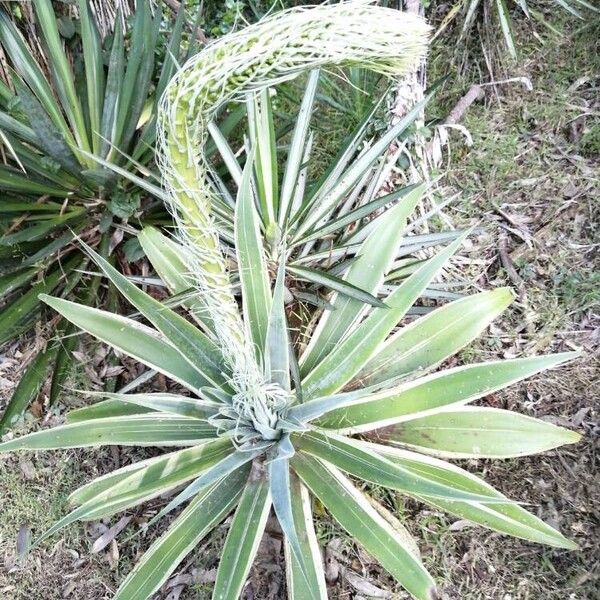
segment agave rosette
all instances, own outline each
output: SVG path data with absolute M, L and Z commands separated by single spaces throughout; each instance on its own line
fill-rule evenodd
M 256 295 L 256 284 L 268 274 L 261 248 L 252 192 L 238 197 L 238 226 L 255 243 L 244 246 L 256 262 L 252 281 L 243 277 L 244 324 L 264 373 L 264 390 L 251 390 L 240 399 L 240 386 L 217 343 L 190 321 L 142 291 L 90 249 L 100 269 L 151 325 L 58 298 L 45 297 L 45 301 L 77 326 L 187 388 L 190 395 L 159 393 L 106 394 L 105 400 L 67 414 L 68 424 L 2 443 L 1 451 L 125 445 L 181 448 L 111 472 L 75 491 L 69 500 L 77 507 L 43 537 L 74 521 L 105 518 L 186 485 L 159 514 L 158 518 L 188 501 L 187 507 L 147 552 L 121 586 L 115 598 L 146 598 L 159 588 L 193 547 L 231 512 L 235 510 L 219 567 L 213 598 L 238 598 L 272 506 L 286 535 L 289 598 L 326 598 L 322 563 L 312 523 L 311 494 L 320 500 L 337 522 L 388 570 L 415 598 L 432 599 L 435 587 L 405 529 L 357 488 L 349 476 L 398 491 L 457 516 L 510 535 L 563 548 L 575 546 L 560 533 L 474 475 L 437 457 L 505 458 L 535 453 L 577 441 L 578 434 L 536 419 L 500 409 L 467 406 L 472 401 L 574 357 L 571 353 L 480 363 L 435 372 L 434 368 L 480 334 L 511 302 L 511 292 L 505 288 L 480 293 L 445 305 L 403 327 L 397 328 L 408 309 L 461 244 L 458 239 L 428 261 L 384 300 L 386 307 L 370 307 L 338 294 L 333 300 L 337 310 L 325 313 L 298 363 L 294 358 L 285 313 L 282 269 L 271 293 Z M 142 233 L 142 243 L 154 264 L 176 262 L 153 229 Z M 364 247 L 397 229 L 397 212 L 411 210 L 406 202 L 384 213 Z M 370 264 L 382 280 L 386 267 L 373 249 Z
M 6 83 L 0 81 L 0 138 L 4 159 L 0 169 L 0 188 L 4 193 L 0 205 L 0 347 L 35 329 L 65 338 L 61 344 L 51 340 L 34 355 L 0 418 L 0 433 L 12 426 L 43 387 L 47 372 L 51 370 L 50 405 L 56 400 L 69 373 L 76 338 L 67 323 L 44 320 L 48 313 L 38 297 L 41 292 L 76 298 L 87 304 L 98 305 L 98 282 L 83 276 L 88 261 L 73 239 L 79 234 L 106 256 L 110 246 L 125 238 L 121 248 L 129 260 L 139 251 L 128 221 L 162 222 L 169 219 L 159 201 L 145 203 L 136 172 L 145 172 L 153 159 L 158 99 L 183 57 L 182 43 L 183 10 L 172 26 L 163 64 L 157 68 L 155 59 L 164 18 L 158 7 L 153 15 L 149 2 L 140 2 L 127 27 L 117 17 L 113 34 L 102 38 L 89 0 L 77 0 L 78 20 L 67 33 L 67 20 L 60 21 L 50 0 L 32 0 L 37 36 L 28 41 L 14 22 L 7 7 L 0 8 L 0 44 L 6 60 Z
M 215 527 L 233 512 L 213 591 L 213 599 L 239 598 L 272 508 L 285 536 L 288 598 L 327 598 L 323 566 L 313 524 L 312 497 L 317 498 L 341 527 L 371 554 L 415 599 L 430 600 L 436 596 L 434 580 L 422 564 L 416 544 L 398 520 L 354 484 L 354 479 L 390 488 L 452 514 L 500 532 L 562 548 L 575 547 L 563 535 L 471 473 L 440 458 L 503 458 L 535 453 L 578 441 L 578 434 L 545 422 L 507 411 L 468 405 L 488 394 L 575 357 L 575 352 L 482 363 L 435 371 L 438 366 L 478 336 L 511 303 L 512 293 L 504 288 L 455 300 L 402 327 L 409 310 L 457 251 L 468 233 L 464 232 L 434 256 L 417 264 L 390 292 L 385 284 L 401 247 L 407 220 L 424 192 L 418 185 L 368 223 L 352 261 L 341 270 L 342 279 L 367 291 L 378 302 L 369 302 L 340 290 L 333 291 L 329 309 L 317 312 L 315 327 L 299 332 L 289 326 L 286 305 L 290 248 L 287 225 L 294 216 L 292 194 L 301 185 L 301 169 L 296 169 L 280 234 L 273 235 L 283 191 L 260 198 L 266 170 L 256 129 L 239 179 L 231 240 L 239 275 L 240 303 L 229 280 L 219 226 L 215 225 L 220 199 L 206 187 L 207 168 L 195 142 L 205 126 L 205 115 L 195 122 L 188 102 L 171 104 L 179 95 L 186 73 L 180 73 L 165 93 L 167 118 L 162 132 L 165 184 L 179 223 L 179 243 L 148 227 L 138 236 L 148 258 L 176 299 L 193 283 L 199 293 L 186 294 L 178 310 L 146 293 L 90 248 L 85 251 L 145 322 L 44 295 L 44 301 L 75 325 L 187 389 L 188 393 L 105 393 L 102 401 L 67 414 L 67 424 L 2 443 L 0 451 L 127 445 L 172 448 L 169 452 L 120 468 L 76 490 L 70 498 L 75 509 L 43 535 L 47 537 L 73 521 L 105 518 L 171 492 L 171 499 L 152 522 L 186 505 L 162 536 L 153 543 L 116 592 L 116 600 L 148 599 L 168 578 L 187 554 Z M 353 7 L 357 23 L 398 16 L 361 1 L 317 8 L 302 23 L 335 31 L 339 48 L 347 33 L 326 25 Z M 302 236 L 317 231 L 327 214 L 326 196 L 310 209 L 312 216 Z M 388 73 L 390 57 L 369 60 L 369 54 L 360 60 Z M 244 40 L 263 40 L 262 29 L 247 28 Z M 294 10 L 286 17 L 289 31 L 297 23 Z M 284 77 L 276 71 L 260 82 Z M 199 61 L 192 61 L 188 74 L 195 74 Z

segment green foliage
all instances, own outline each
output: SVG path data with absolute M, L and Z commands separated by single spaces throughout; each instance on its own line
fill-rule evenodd
M 506 48 L 511 58 L 516 59 L 518 55 L 518 46 L 514 32 L 514 24 L 515 12 L 519 17 L 524 16 L 553 30 L 552 21 L 548 22 L 544 14 L 537 8 L 536 4 L 525 0 L 466 0 L 457 3 L 448 10 L 441 23 L 439 33 L 460 17 L 462 21 L 460 28 L 460 36 L 461 40 L 472 34 L 478 21 L 483 20 L 487 26 L 493 20 L 493 25 L 500 30 Z M 553 0 L 553 9 L 563 9 L 576 18 L 583 20 L 586 14 L 599 13 L 599 8 L 586 0 Z
M 452 327 L 432 332 L 442 353 L 430 357 L 427 327 L 454 307 L 451 303 L 418 320 L 389 339 L 393 345 L 404 331 L 422 331 L 417 368 L 378 385 L 379 391 L 360 387 L 360 373 L 391 344 L 384 333 L 376 343 L 357 346 L 357 362 L 350 375 L 318 374 L 344 342 L 338 340 L 297 383 L 284 373 L 288 331 L 284 324 L 282 277 L 268 297 L 273 307 L 268 318 L 267 333 L 256 338 L 261 354 L 279 357 L 277 364 L 265 360 L 271 386 L 292 386 L 287 403 L 274 413 L 275 438 L 264 438 L 265 424 L 260 412 L 254 412 L 252 421 L 241 427 L 228 375 L 232 373 L 215 345 L 201 362 L 188 351 L 189 343 L 202 353 L 204 335 L 176 313 L 158 305 L 155 300 L 128 282 L 102 258 L 88 249 L 95 263 L 158 330 L 121 317 L 115 330 L 99 325 L 117 317 L 75 303 L 44 297 L 65 318 L 188 387 L 190 397 L 155 394 L 107 395 L 95 408 L 110 402 L 112 416 L 83 415 L 70 424 L 5 442 L 0 450 L 64 448 L 121 444 L 185 447 L 170 453 L 117 470 L 76 491 L 71 498 L 77 508 L 50 532 L 75 520 L 104 517 L 172 490 L 183 483 L 189 486 L 166 510 L 189 499 L 191 503 L 137 565 L 117 593 L 117 599 L 150 597 L 194 546 L 237 505 L 226 544 L 227 551 L 218 572 L 214 598 L 237 598 L 251 563 L 272 502 L 289 544 L 290 597 L 303 597 L 301 589 L 315 598 L 324 598 L 323 571 L 309 518 L 310 506 L 306 490 L 318 498 L 338 522 L 384 566 L 416 599 L 431 599 L 435 585 L 414 551 L 414 542 L 370 502 L 367 496 L 352 484 L 347 475 L 396 490 L 498 531 L 561 547 L 574 547 L 563 536 L 468 472 L 427 455 L 505 457 L 531 453 L 577 441 L 579 435 L 549 424 L 502 410 L 493 419 L 486 408 L 455 408 L 547 367 L 572 359 L 573 353 L 474 365 L 426 375 L 442 358 L 459 350 Z M 431 280 L 457 247 L 456 242 L 440 255 L 439 264 L 428 262 L 405 281 L 403 294 L 410 303 L 419 289 Z M 502 290 L 488 295 L 477 324 L 461 344 L 478 335 L 507 304 L 511 296 Z M 157 348 L 157 359 L 140 343 L 142 330 L 151 344 L 169 342 L 173 363 Z M 225 380 L 210 382 L 206 369 L 209 363 L 220 364 Z M 382 310 L 397 324 L 405 313 L 371 306 L 367 321 Z M 133 408 L 132 414 L 118 417 L 118 408 L 127 404 Z M 362 327 L 357 321 L 344 330 L 350 336 Z M 249 285 L 243 288 L 244 296 L 258 293 Z M 318 340 L 325 329 L 318 327 L 313 336 Z M 238 212 L 239 227 L 243 228 L 244 212 Z M 384 302 L 395 307 L 392 292 Z M 252 298 L 247 298 L 243 306 L 256 306 Z
M 543 369 L 574 358 L 574 353 L 474 365 L 426 374 L 476 336 L 511 302 L 507 290 L 488 292 L 441 307 L 392 334 L 408 308 L 458 248 L 461 238 L 406 278 L 400 286 L 382 299 L 387 308 L 360 303 L 367 320 L 354 319 L 359 301 L 342 302 L 335 312 L 323 311 L 308 347 L 322 348 L 312 365 L 301 356 L 299 373 L 294 371 L 295 357 L 287 354 L 289 336 L 298 348 L 298 335 L 286 325 L 282 267 L 271 292 L 272 280 L 262 248 L 264 241 L 249 174 L 253 155 L 249 157 L 235 216 L 239 255 L 255 256 L 247 264 L 255 278 L 242 281 L 244 320 L 260 354 L 267 390 L 280 389 L 284 402 L 257 404 L 259 396 L 240 398 L 240 381 L 232 381 L 232 368 L 219 346 L 211 343 L 210 328 L 188 300 L 186 307 L 200 328 L 134 286 L 98 254 L 87 248 L 94 262 L 151 325 L 56 298 L 42 298 L 68 320 L 185 386 L 190 396 L 163 394 L 101 394 L 105 399 L 89 408 L 74 412 L 69 424 L 4 442 L 1 451 L 82 447 L 123 444 L 182 447 L 169 453 L 114 471 L 75 491 L 71 498 L 75 509 L 48 532 L 47 536 L 75 520 L 103 518 L 184 486 L 184 490 L 159 513 L 159 518 L 186 502 L 190 503 L 143 557 L 118 590 L 116 599 L 147 598 L 162 585 L 184 557 L 230 512 L 234 513 L 212 597 L 237 599 L 253 559 L 271 505 L 286 535 L 289 598 L 326 598 L 324 576 L 311 516 L 311 496 L 318 498 L 335 519 L 417 599 L 434 598 L 435 582 L 422 565 L 411 536 L 350 481 L 347 475 L 397 490 L 421 501 L 500 532 L 559 547 L 572 548 L 573 544 L 552 528 L 468 472 L 434 457 L 505 457 L 532 453 L 577 441 L 579 435 L 552 425 L 505 411 L 491 419 L 484 408 L 458 408 Z M 181 273 L 160 233 L 146 228 L 141 240 L 172 293 L 177 294 Z M 376 273 L 375 293 L 392 262 L 380 258 L 382 232 L 375 227 L 366 236 L 361 255 Z M 362 374 L 390 354 L 390 348 L 398 350 L 399 367 L 375 387 L 362 388 Z M 398 226 L 398 210 L 409 211 L 418 198 L 383 212 Z M 462 315 L 473 325 L 457 339 Z M 400 246 L 400 235 L 390 237 L 390 257 Z M 465 432 L 462 438 L 447 434 L 448 426 Z M 358 335 L 352 349 L 344 342 Z M 323 344 L 323 336 L 332 337 L 334 344 Z M 336 292 L 333 304 L 346 295 Z M 501 417 L 503 435 L 497 435 Z M 333 315 L 340 316 L 326 329 Z
M 218 236 L 205 236 L 194 230 L 184 246 L 147 226 L 138 239 L 172 297 L 163 303 L 140 288 L 87 244 L 82 250 L 137 313 L 129 318 L 44 293 L 40 298 L 71 323 L 186 388 L 186 395 L 158 393 L 99 393 L 103 400 L 67 415 L 67 424 L 2 442 L 0 452 L 116 445 L 166 447 L 169 452 L 113 471 L 77 489 L 70 498 L 73 510 L 45 533 L 43 539 L 75 521 L 103 519 L 159 497 L 172 496 L 149 525 L 185 505 L 160 538 L 153 543 L 116 592 L 115 600 L 143 600 L 151 597 L 209 532 L 233 512 L 213 592 L 214 600 L 238 599 L 272 507 L 284 534 L 289 599 L 326 599 L 324 570 L 313 523 L 312 499 L 317 499 L 333 518 L 417 600 L 437 598 L 435 581 L 422 564 L 416 544 L 406 530 L 350 478 L 382 486 L 493 530 L 557 547 L 573 549 L 575 545 L 556 530 L 466 470 L 438 458 L 521 456 L 576 442 L 579 434 L 507 411 L 466 406 L 492 392 L 576 357 L 573 353 L 473 364 L 434 372 L 435 368 L 478 336 L 509 304 L 513 296 L 504 288 L 447 304 L 406 325 L 405 317 L 458 250 L 469 232 L 423 237 L 407 235 L 407 220 L 421 199 L 425 187 L 416 185 L 379 200 L 375 193 L 387 146 L 408 131 L 422 104 L 365 148 L 368 114 L 321 179 L 307 187 L 306 167 L 311 145 L 309 122 L 319 73 L 311 75 L 282 170 L 277 156 L 275 128 L 268 89 L 257 93 L 248 103 L 249 126 L 241 164 L 224 137 L 211 125 L 214 142 L 237 189 L 234 197 L 216 169 L 211 175 L 218 195 L 203 207 L 209 227 L 214 217 Z M 222 264 L 212 260 L 223 249 L 235 264 L 239 291 L 231 330 L 240 325 L 235 343 L 219 329 L 221 291 L 201 282 Z M 288 301 L 295 278 L 303 278 L 328 295 L 312 314 L 311 325 L 291 323 L 295 306 Z M 422 247 L 437 246 L 450 242 L 430 258 L 415 261 L 410 270 L 397 262 Z M 190 169 L 180 160 L 187 185 L 199 185 Z
M 6 196 L 0 204 L 0 345 L 35 327 L 45 312 L 37 297 L 40 292 L 70 295 L 89 305 L 97 304 L 100 281 L 89 281 L 79 273 L 88 262 L 73 240 L 81 235 L 106 255 L 111 237 L 113 245 L 121 239 L 129 221 L 160 222 L 165 218 L 164 210 L 147 200 L 147 193 L 106 165 L 118 166 L 126 172 L 143 171 L 153 158 L 158 98 L 181 57 L 182 13 L 171 30 L 166 56 L 160 68 L 154 63 L 163 18 L 159 9 L 153 15 L 147 2 L 141 2 L 125 29 L 117 17 L 114 32 L 102 40 L 87 0 L 79 0 L 79 21 L 58 20 L 50 0 L 34 0 L 33 8 L 44 53 L 39 59 L 35 41 L 28 42 L 8 13 L 0 10 L 0 42 L 9 62 L 9 85 L 0 84 L 0 132 L 6 160 L 0 167 L 0 185 Z M 52 375 L 50 403 L 54 403 L 68 374 L 76 337 L 63 320 L 46 332 L 48 339 L 66 337 L 62 343 L 54 339 L 31 361 L 0 422 L 0 432 L 10 426 L 37 394 L 49 371 Z

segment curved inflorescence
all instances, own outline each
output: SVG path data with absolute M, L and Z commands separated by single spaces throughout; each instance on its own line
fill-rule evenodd
M 240 397 L 246 397 L 248 389 L 255 390 L 263 384 L 262 373 L 250 347 L 231 287 L 212 212 L 214 194 L 209 180 L 210 170 L 203 152 L 210 121 L 221 104 L 292 78 L 309 69 L 332 66 L 362 66 L 389 76 L 403 75 L 426 52 L 429 28 L 421 18 L 395 10 L 373 5 L 372 0 L 353 0 L 337 4 L 287 10 L 217 41 L 189 60 L 169 83 L 161 100 L 158 124 L 158 159 L 171 209 L 176 219 L 180 236 L 191 252 L 193 284 L 203 296 L 224 354 L 234 373 L 233 382 Z

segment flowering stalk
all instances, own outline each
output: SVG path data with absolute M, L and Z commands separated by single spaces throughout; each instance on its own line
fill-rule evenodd
M 246 363 L 251 354 L 246 347 L 244 331 L 231 287 L 211 209 L 213 192 L 207 177 L 209 170 L 203 151 L 209 123 L 218 107 L 228 101 L 295 77 L 305 70 L 329 66 L 362 66 L 389 76 L 402 76 L 426 51 L 429 27 L 420 17 L 375 5 L 369 0 L 352 0 L 344 3 L 284 11 L 216 42 L 188 61 L 170 83 L 164 93 L 159 114 L 159 162 L 173 213 L 177 220 L 181 237 L 194 255 L 194 283 L 205 298 L 222 346 L 236 369 L 248 370 L 239 361 Z

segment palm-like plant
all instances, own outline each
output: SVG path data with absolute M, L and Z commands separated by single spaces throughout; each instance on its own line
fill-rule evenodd
M 416 546 L 400 522 L 351 483 L 350 476 L 397 491 L 500 532 L 559 547 L 574 548 L 574 543 L 469 472 L 436 458 L 439 453 L 447 457 L 510 457 L 538 452 L 577 441 L 577 434 L 541 421 L 502 410 L 464 406 L 493 391 L 572 358 L 574 353 L 483 363 L 428 373 L 471 341 L 510 304 L 512 295 L 504 288 L 455 301 L 397 330 L 408 310 L 460 246 L 467 233 L 418 266 L 375 306 L 337 291 L 331 300 L 334 309 L 322 312 L 308 342 L 286 321 L 287 225 L 291 216 L 283 220 L 280 234 L 269 225 L 279 225 L 273 207 L 281 204 L 281 194 L 273 193 L 261 216 L 261 182 L 267 177 L 256 132 L 241 175 L 235 207 L 233 242 L 242 300 L 240 311 L 226 268 L 215 208 L 220 200 L 206 187 L 204 156 L 196 154 L 196 136 L 203 133 L 205 113 L 196 121 L 187 78 L 205 69 L 199 58 L 187 65 L 166 91 L 163 145 L 166 182 L 179 222 L 182 246 L 150 228 L 143 231 L 139 240 L 158 273 L 186 310 L 185 316 L 144 292 L 87 245 L 85 251 L 149 325 L 60 298 L 42 299 L 75 325 L 189 389 L 189 394 L 104 394 L 101 402 L 69 413 L 67 424 L 2 443 L 0 451 L 88 447 L 110 444 L 182 448 L 114 471 L 76 490 L 70 498 L 76 508 L 46 533 L 45 537 L 74 521 L 103 518 L 184 486 L 155 518 L 153 522 L 187 502 L 187 506 L 151 547 L 118 589 L 116 600 L 145 599 L 158 589 L 188 553 L 226 516 L 234 511 L 212 595 L 216 600 L 239 597 L 272 506 L 285 536 L 289 598 L 326 598 L 324 574 L 312 520 L 311 496 L 318 498 L 336 520 L 418 600 L 435 598 L 435 582 L 421 563 Z M 325 62 L 311 43 L 329 58 L 327 43 L 351 53 L 338 59 L 388 72 L 403 68 L 391 38 L 405 50 L 420 46 L 419 20 L 406 23 L 398 13 L 356 2 L 285 14 L 253 27 L 206 51 L 209 64 L 222 49 L 243 47 L 261 68 L 276 66 L 260 78 L 233 72 L 251 90 L 283 77 L 281 55 L 289 57 L 287 78 L 301 70 L 294 58 L 311 55 L 310 66 Z M 344 271 L 378 295 L 401 243 L 403 224 L 419 200 L 420 190 L 414 190 L 370 222 L 354 261 Z M 368 48 L 358 53 L 354 31 L 387 22 L 387 56 Z M 295 34 L 277 42 L 276 56 L 257 52 L 275 25 Z M 319 229 L 324 200 L 312 207 L 314 221 L 305 233 Z M 215 93 L 215 101 L 227 98 L 226 85 Z M 180 296 L 192 283 L 200 293 Z M 201 94 L 212 94 L 215 88 L 203 84 Z M 266 247 L 277 267 L 270 270 Z M 292 190 L 302 186 L 298 172 Z
M 113 35 L 102 40 L 87 0 L 78 1 L 80 35 L 73 35 L 69 49 L 63 46 L 51 0 L 33 0 L 33 4 L 46 64 L 37 61 L 32 48 L 4 10 L 0 10 L 0 43 L 9 62 L 9 85 L 0 82 L 0 136 L 6 163 L 0 167 L 0 188 L 5 194 L 0 206 L 0 347 L 39 324 L 43 308 L 37 296 L 41 292 L 77 296 L 83 303 L 94 304 L 98 295 L 97 281 L 90 284 L 81 276 L 87 259 L 73 240 L 78 233 L 104 253 L 132 230 L 127 219 L 138 221 L 143 212 L 146 221 L 162 222 L 166 216 L 159 201 L 145 201 L 141 209 L 142 191 L 131 179 L 117 174 L 134 172 L 153 159 L 158 99 L 175 70 L 180 54 L 183 11 L 174 25 L 163 65 L 157 70 L 155 60 L 163 18 L 158 9 L 153 17 L 148 2 L 140 2 L 130 27 L 124 30 L 118 17 Z M 50 364 L 53 370 L 50 403 L 56 399 L 66 377 L 76 339 L 63 321 L 55 322 L 48 339 L 56 332 L 66 339 L 64 344 L 50 343 L 33 357 L 0 422 L 0 432 L 7 428 L 37 394 Z

